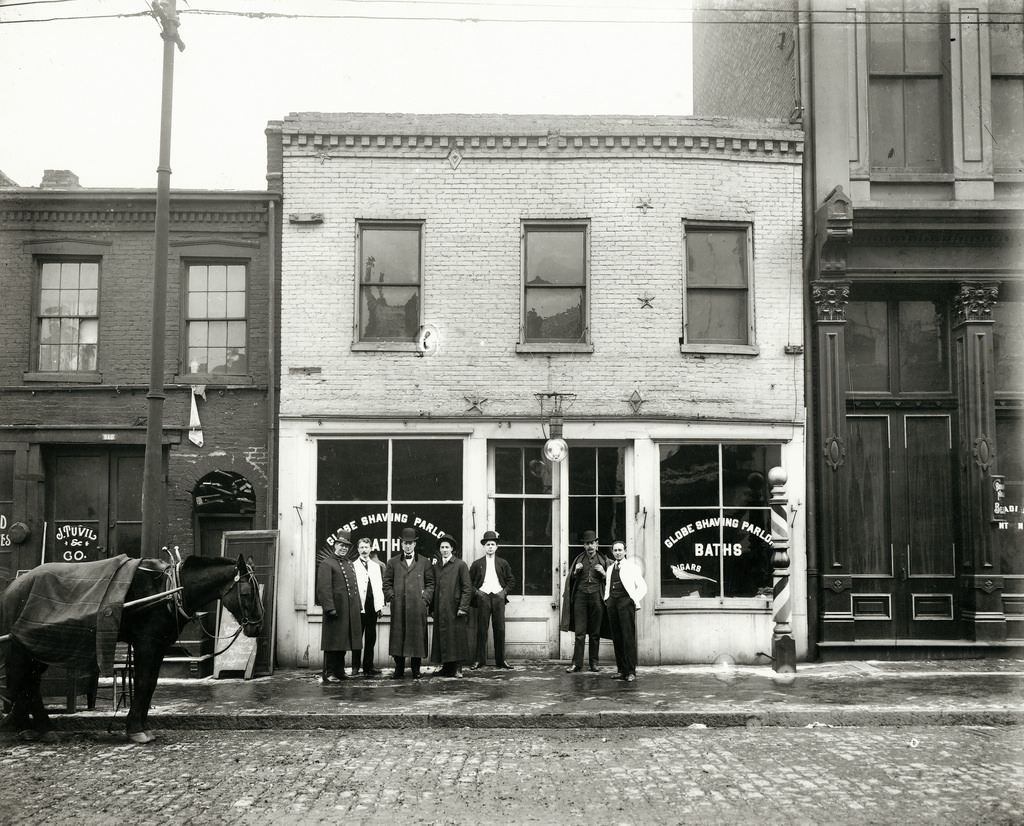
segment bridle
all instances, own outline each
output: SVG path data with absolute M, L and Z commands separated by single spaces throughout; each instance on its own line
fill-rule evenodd
M 218 599 L 222 601 L 231 591 L 236 591 L 239 613 L 239 626 L 233 634 L 223 637 L 210 634 L 200 625 L 204 632 L 214 640 L 229 640 L 227 646 L 216 654 L 220 654 L 227 650 L 244 630 L 262 625 L 265 613 L 262 601 L 259 597 L 259 588 L 252 564 L 247 561 L 245 574 L 236 567 L 234 578 L 218 592 Z M 198 612 L 189 613 L 184 608 L 180 573 L 183 562 L 179 561 L 172 565 L 168 565 L 164 572 L 169 584 L 168 590 L 172 592 L 172 610 L 179 628 L 198 617 Z M 246 598 L 255 609 L 250 613 Z

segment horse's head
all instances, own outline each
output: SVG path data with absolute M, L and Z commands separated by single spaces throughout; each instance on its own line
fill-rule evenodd
M 222 603 L 234 617 L 247 637 L 256 637 L 261 633 L 264 616 L 264 610 L 259 588 L 252 566 L 246 562 L 243 556 L 238 556 L 234 579 L 221 596 Z

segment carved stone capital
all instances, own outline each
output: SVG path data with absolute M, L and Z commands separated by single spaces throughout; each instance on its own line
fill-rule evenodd
M 850 286 L 849 282 L 815 281 L 812 285 L 812 299 L 816 309 L 816 322 L 846 322 L 845 314 L 846 306 L 849 300 Z
M 975 322 L 993 322 L 992 309 L 998 297 L 998 285 L 969 282 L 960 283 L 958 292 L 954 299 L 954 326 Z

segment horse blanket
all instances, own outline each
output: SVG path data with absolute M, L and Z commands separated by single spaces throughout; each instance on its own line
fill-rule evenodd
M 128 589 L 141 561 L 122 555 L 94 562 L 44 564 L 13 580 L 0 598 L 0 634 L 8 633 L 40 661 L 52 665 L 106 673 L 112 671 L 123 606 Z

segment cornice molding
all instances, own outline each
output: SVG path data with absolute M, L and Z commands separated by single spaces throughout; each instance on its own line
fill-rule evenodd
M 117 226 L 133 229 L 151 229 L 155 223 L 156 209 L 128 209 L 112 208 L 100 209 L 86 205 L 76 206 L 63 204 L 58 208 L 49 208 L 43 204 L 36 205 L 22 204 L 17 206 L 0 203 L 0 223 L 11 229 L 32 228 L 41 225 L 53 228 L 71 225 L 83 229 L 90 225 L 97 225 L 107 228 Z M 170 227 L 204 225 L 227 226 L 235 229 L 248 228 L 252 231 L 264 231 L 267 225 L 267 213 L 265 209 L 219 209 L 203 208 L 179 210 L 172 209 L 170 215 Z

